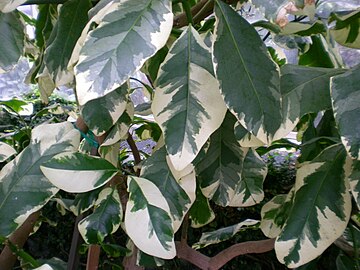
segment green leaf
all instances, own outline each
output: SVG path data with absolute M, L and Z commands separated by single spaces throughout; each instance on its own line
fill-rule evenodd
M 216 1 L 215 11 L 216 19 L 213 55 L 216 76 L 220 83 L 221 92 L 229 109 L 237 118 L 240 123 L 249 131 L 262 141 L 268 144 L 272 141 L 282 137 L 292 130 L 282 129 L 281 125 L 282 119 L 280 107 L 280 103 L 281 97 L 279 87 L 280 89 L 279 71 L 276 65 L 271 59 L 266 47 L 255 29 L 244 19 L 226 4 L 220 1 Z M 230 58 L 228 52 L 233 52 Z
M 360 90 L 359 86 L 360 82 L 360 66 L 358 66 L 342 75 L 334 76 L 331 80 L 331 96 L 333 105 L 333 109 L 336 122 L 343 143 L 350 156 L 355 159 L 360 159 L 360 126 L 358 121 L 357 121 L 360 116 L 360 107 L 358 101 L 360 97 Z
M 30 103 L 25 102 L 25 101 L 13 98 L 14 99 L 3 101 L 1 101 L 0 104 L 1 105 L 5 106 L 5 108 L 7 107 L 14 111 L 14 112 L 19 113 L 23 110 L 23 108 L 27 106 Z
M 262 207 L 261 212 L 261 219 L 260 228 L 266 237 L 270 238 L 274 238 L 280 235 L 283 226 L 288 216 L 291 209 L 293 197 L 294 197 L 294 189 L 291 189 L 287 195 L 278 195 L 273 198 Z
M 152 56 L 160 49 L 164 46 L 170 34 L 173 21 L 173 14 L 171 10 L 171 2 L 167 0 L 126 0 L 117 4 L 117 8 L 106 14 L 96 29 L 89 32 L 88 36 L 80 52 L 79 61 L 75 67 L 75 71 L 77 86 L 77 94 L 80 105 L 83 105 L 90 100 L 100 97 L 114 90 L 121 85 L 135 72 L 140 69 L 144 62 Z
M 29 215 L 38 210 L 43 206 L 57 193 L 58 189 L 51 184 L 44 176 L 41 172 L 40 165 L 52 158 L 56 154 L 66 151 L 73 151 L 78 148 L 80 137 L 79 132 L 68 122 L 57 124 L 46 124 L 33 128 L 30 145 L 23 150 L 16 158 L 7 164 L 0 172 L 0 235 L 4 236 L 8 236 L 22 224 L 26 220 Z
M 208 224 L 211 222 L 215 219 L 215 215 L 213 211 L 210 206 L 208 198 L 205 197 L 202 192 L 200 188 L 200 187 L 197 186 L 196 191 L 196 199 L 193 204 L 189 211 L 189 217 L 191 220 L 191 227 L 195 228 L 199 228 Z
M 302 265 L 316 258 L 326 249 L 339 237 L 341 236 L 347 225 L 351 214 L 351 198 L 348 190 L 349 188 L 345 176 L 344 165 L 346 156 L 346 152 L 344 148 L 340 143 L 329 147 L 319 154 L 315 159 L 310 162 L 305 162 L 297 171 L 295 187 L 295 195 L 293 205 L 281 233 L 275 243 L 275 250 L 279 261 L 292 268 Z
M 231 238 L 241 231 L 243 231 L 249 228 L 250 227 L 251 228 L 258 224 L 260 222 L 257 220 L 248 219 L 237 224 L 219 229 L 211 232 L 208 232 L 202 233 L 200 240 L 196 243 L 192 245 L 193 248 L 198 249 L 203 248 L 210 245 L 219 243 L 227 240 Z
M 47 47 L 44 56 L 44 62 L 56 86 L 64 85 L 73 82 L 73 73 L 68 71 L 67 67 L 73 50 L 77 41 L 81 34 L 88 20 L 88 11 L 91 7 L 91 0 L 85 0 L 79 1 L 77 0 L 68 0 L 61 6 L 58 19 L 50 38 L 52 40 L 51 44 Z
M 165 46 L 162 48 L 152 57 L 145 63 L 143 68 L 142 69 L 145 74 L 148 74 L 152 82 L 156 82 L 155 81 L 157 77 L 160 66 L 163 62 L 169 50 L 167 46 Z
M 300 118 L 306 114 L 317 112 L 331 108 L 330 87 L 330 77 L 344 72 L 344 70 L 338 69 L 317 68 L 293 65 L 285 65 L 281 67 L 281 84 L 282 106 L 284 119 L 288 122 L 283 124 L 292 130 L 297 124 Z
M 350 257 L 343 253 L 341 253 L 337 256 L 336 260 L 336 264 L 337 270 L 355 270 L 358 268 L 355 263 L 354 259 Z
M 92 156 L 77 152 L 68 152 L 66 153 L 62 153 L 55 156 L 41 166 L 41 170 L 51 183 L 57 187 L 68 192 L 77 193 L 86 192 L 97 188 L 106 184 L 110 179 L 118 173 L 117 168 L 112 165 L 111 163 L 104 159 L 98 157 Z
M 125 83 L 115 90 L 99 98 L 91 100 L 84 105 L 81 109 L 81 114 L 85 122 L 91 131 L 97 136 L 101 136 L 106 132 L 117 122 L 124 112 L 126 108 L 128 101 L 128 85 L 129 84 Z M 96 110 L 93 108 L 97 108 Z
M 103 242 L 106 236 L 110 234 L 115 233 L 118 229 L 122 220 L 122 209 L 119 195 L 117 189 L 110 188 L 106 188 L 101 191 L 95 204 L 95 208 L 94 212 L 79 222 L 78 229 L 84 240 L 88 244 L 99 244 Z
M 24 31 L 24 26 L 19 18 L 19 14 L 15 12 L 9 13 L 0 13 L 0 67 L 0 71 L 9 71 L 18 61 L 20 57 L 23 53 L 25 36 Z M 3 4 L 0 2 L 0 11 Z
M 210 51 L 194 28 L 189 26 L 176 41 L 171 48 L 162 66 L 161 65 L 156 85 L 155 96 L 152 105 L 152 109 L 155 119 L 159 124 L 163 132 L 166 146 L 170 159 L 176 170 L 181 171 L 192 162 L 209 137 L 221 124 L 226 112 L 226 107 L 220 94 L 218 83 L 214 76 Z
M 127 203 L 125 215 L 125 228 L 127 233 L 131 239 L 140 250 L 150 255 L 166 259 L 171 259 L 175 257 L 176 253 L 174 238 L 174 233 L 173 224 L 171 216 L 171 211 L 169 205 L 158 187 L 150 181 L 144 178 L 129 176 L 128 179 L 128 183 L 129 199 Z
M 5 161 L 9 158 L 17 153 L 15 149 L 9 145 L 0 141 L 0 162 L 4 162 Z
M 167 160 L 167 155 L 165 147 L 162 147 L 144 162 L 140 175 L 142 177 L 153 183 L 160 191 L 170 208 L 170 215 L 173 221 L 174 233 L 178 230 L 185 215 L 190 208 L 195 199 L 196 182 L 194 173 L 190 166 L 190 171 L 187 170 L 188 168 L 182 172 L 174 171 L 170 162 L 169 166 Z
M 358 9 L 350 12 L 346 12 L 342 14 L 332 13 L 329 19 L 329 23 L 330 22 L 336 21 L 336 25 L 329 30 L 331 34 L 338 43 L 344 46 L 352 48 L 359 49 L 360 47 L 360 34 L 359 36 L 360 28 L 359 30 L 360 24 L 360 9 Z
M 105 251 L 108 256 L 115 258 L 117 258 L 121 256 L 126 256 L 127 254 L 130 250 L 119 245 L 114 244 L 102 243 L 101 246 L 104 251 Z

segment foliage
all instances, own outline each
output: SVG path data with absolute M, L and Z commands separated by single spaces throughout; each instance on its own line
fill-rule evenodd
M 346 69 L 338 55 L 336 44 L 359 49 L 359 7 L 325 13 L 324 6 L 314 1 L 251 1 L 265 16 L 253 24 L 246 19 L 244 10 L 250 5 L 247 1 L 165 0 L 70 0 L 48 1 L 5 0 L 0 3 L 0 36 L 7 42 L 0 44 L 0 70 L 5 72 L 11 69 L 23 55 L 34 62 L 27 79 L 38 86 L 42 101 L 47 103 L 54 88 L 67 85 L 74 89 L 77 101 L 75 109 L 54 104 L 23 116 L 27 103 L 20 100 L 1 101 L 1 124 L 0 161 L 5 164 L 0 173 L 0 241 L 5 246 L 0 261 L 9 247 L 26 264 L 37 269 L 63 269 L 67 263 L 57 260 L 38 262 L 21 249 L 17 235 L 24 233 L 21 225 L 27 224 L 29 217 L 51 202 L 56 204 L 62 214 L 68 211 L 77 216 L 78 232 L 88 247 L 89 269 L 97 268 L 100 248 L 109 257 L 102 261 L 104 268 L 121 269 L 120 256 L 126 269 L 134 269 L 136 264 L 149 267 L 159 267 L 175 257 L 186 260 L 202 269 L 218 269 L 235 257 L 249 253 L 263 253 L 274 249 L 279 262 L 290 268 L 308 267 L 334 244 L 343 250 L 336 259 L 337 268 L 358 267 L 358 229 L 360 132 L 359 115 L 359 67 Z M 221 209 L 253 207 L 255 214 L 219 228 L 215 226 L 189 242 L 198 248 L 235 238 L 246 229 L 256 230 L 255 242 L 233 243 L 220 254 L 205 256 L 189 246 L 188 235 L 197 228 L 208 226 L 221 214 Z M 279 147 L 292 147 L 298 149 L 300 156 L 295 167 L 291 161 L 287 172 L 296 170 L 295 181 L 285 182 L 272 180 L 263 185 L 267 175 L 277 169 L 266 165 L 260 155 Z M 286 63 L 275 43 L 284 47 L 298 48 L 298 65 Z M 139 151 L 132 132 L 142 139 L 152 139 L 156 144 L 150 155 Z M 15 9 L 22 4 L 39 5 L 39 15 L 34 21 Z M 140 85 L 147 99 L 146 103 L 135 106 L 130 96 Z M 78 242 L 74 241 L 67 267 L 75 268 Z M 298 132 L 299 145 L 290 142 L 284 138 L 294 130 Z M 35 38 L 31 39 L 24 33 L 27 25 L 35 26 Z M 76 123 L 67 122 L 64 114 L 76 119 Z M 133 78 L 142 70 L 142 79 Z M 125 140 L 129 149 L 120 147 Z M 264 43 L 271 36 L 272 43 Z

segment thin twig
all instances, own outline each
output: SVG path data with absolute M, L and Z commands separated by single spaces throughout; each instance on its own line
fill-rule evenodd
M 127 142 L 129 145 L 134 157 L 135 165 L 137 165 L 141 162 L 141 158 L 140 153 L 132 136 L 129 131 L 128 133 Z

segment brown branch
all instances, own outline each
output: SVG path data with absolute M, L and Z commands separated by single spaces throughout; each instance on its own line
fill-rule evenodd
M 36 222 L 40 215 L 40 211 L 39 211 L 32 213 L 26 220 L 9 238 L 10 242 L 17 246 L 17 248 L 21 249 L 23 247 L 29 236 L 33 231 L 34 226 Z M 17 259 L 10 249 L 9 246 L 5 246 L 3 250 L 0 255 L 0 265 L 2 270 L 11 270 L 15 264 Z
M 219 269 L 228 262 L 234 258 L 238 256 L 252 253 L 264 253 L 270 251 L 274 249 L 274 245 L 275 239 L 267 239 L 265 240 L 251 241 L 240 243 L 233 245 L 219 253 L 215 256 L 210 259 L 209 270 L 215 270 Z
M 253 253 L 263 253 L 273 250 L 274 246 L 275 239 L 265 239 L 267 240 L 251 241 L 236 244 L 224 250 L 213 257 L 209 257 L 195 250 L 186 244 L 187 243 L 177 241 L 176 243 L 177 257 L 185 260 L 193 264 L 201 269 L 212 270 L 218 270 L 231 260 L 236 257 L 242 255 Z
M 191 8 L 191 12 L 193 19 L 194 24 L 196 24 L 200 22 L 207 17 L 213 13 L 214 4 L 214 0 L 202 0 L 199 2 Z M 173 27 L 176 28 L 180 28 L 185 26 L 189 24 L 188 23 L 186 12 L 176 15 L 173 21 Z M 228 4 L 233 4 L 239 1 L 240 0 L 223 0 Z
M 128 133 L 127 142 L 129 145 L 134 157 L 135 165 L 139 164 L 141 162 L 141 158 L 140 153 L 132 136 L 129 131 Z
M 90 245 L 88 252 L 86 270 L 97 270 L 98 268 L 100 258 L 100 254 L 101 250 L 100 245 Z

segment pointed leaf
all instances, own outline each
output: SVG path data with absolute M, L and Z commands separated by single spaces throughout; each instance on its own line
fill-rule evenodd
M 89 33 L 87 38 L 80 52 L 79 62 L 75 67 L 75 71 L 77 86 L 77 92 L 80 105 L 83 105 L 90 100 L 100 97 L 114 90 L 121 85 L 135 72 L 140 69 L 144 62 L 152 56 L 165 45 L 171 31 L 173 19 L 173 14 L 171 10 L 171 2 L 168 0 L 126 0 L 118 3 L 117 9 L 110 11 L 102 20 L 97 28 Z
M 334 114 L 338 129 L 343 143 L 350 156 L 355 159 L 360 159 L 360 126 L 358 120 L 360 116 L 360 107 L 358 101 L 360 97 L 360 65 L 353 70 L 351 70 L 341 75 L 336 76 L 331 79 L 331 94 Z
M 0 3 L 0 11 L 5 13 L 10 12 L 16 9 L 17 7 L 26 2 L 26 0 L 2 0 Z
M 77 194 L 71 205 L 69 206 L 69 210 L 74 213 L 75 216 L 77 216 L 84 213 L 93 207 L 97 199 L 100 192 L 101 192 L 101 188 L 97 188 L 99 189 L 92 190 L 88 192 Z
M 56 86 L 64 85 L 73 82 L 73 73 L 67 70 L 68 63 L 75 45 L 83 30 L 88 20 L 88 11 L 91 7 L 91 0 L 85 0 L 79 1 L 77 0 L 68 0 L 60 8 L 59 16 L 51 37 L 52 41 L 50 45 L 46 50 L 44 56 L 44 62 Z
M 293 205 L 285 224 L 280 235 L 275 242 L 275 250 L 279 261 L 292 268 L 302 265 L 316 258 L 326 249 L 339 237 L 341 236 L 346 227 L 350 217 L 351 211 L 351 198 L 348 190 L 349 188 L 345 179 L 344 165 L 346 156 L 346 152 L 344 148 L 340 143 L 327 148 L 316 157 L 313 161 L 304 163 L 297 171 L 295 189 L 295 195 Z
M 340 69 L 318 68 L 294 65 L 285 65 L 281 67 L 281 90 L 283 114 L 284 118 L 287 123 L 285 124 L 291 131 L 296 126 L 300 118 L 306 114 L 317 112 L 331 108 L 330 87 L 330 77 L 345 72 Z
M 18 13 L 14 12 L 10 13 L 0 13 L 0 66 L 0 70 L 7 71 L 11 69 L 18 61 L 23 52 L 25 36 L 24 31 L 24 26 L 20 20 Z M 0 3 L 0 8 L 1 10 L 2 3 Z
M 199 176 L 200 186 L 205 196 L 211 199 L 221 206 L 225 206 L 229 205 L 235 194 L 237 188 L 241 181 L 241 176 L 244 158 L 246 153 L 244 151 L 237 142 L 233 132 L 236 119 L 232 114 L 228 112 L 221 127 L 210 136 L 210 144 L 205 156 L 196 166 L 197 173 Z
M 178 230 L 185 215 L 190 208 L 195 198 L 195 192 L 196 186 L 195 175 L 192 171 L 181 174 L 181 172 L 179 173 L 179 177 L 174 176 L 166 160 L 167 153 L 165 147 L 163 147 L 158 150 L 150 157 L 147 159 L 143 165 L 140 176 L 147 179 L 157 186 L 170 208 L 170 215 L 173 221 L 174 233 Z
M 291 189 L 287 195 L 277 195 L 263 206 L 261 210 L 261 221 L 260 228 L 266 237 L 270 238 L 274 238 L 280 235 L 283 226 L 288 216 L 291 209 L 292 204 L 292 200 L 294 196 L 294 189 Z
M 245 207 L 254 205 L 262 201 L 264 197 L 263 182 L 267 174 L 267 167 L 265 163 L 253 148 L 249 148 L 244 157 L 240 183 L 238 185 L 234 195 L 229 204 L 229 206 L 236 207 Z
M 191 227 L 195 228 L 199 228 L 208 224 L 214 220 L 215 219 L 215 215 L 213 211 L 210 206 L 208 198 L 205 197 L 202 192 L 200 188 L 201 187 L 197 187 L 196 192 L 196 199 L 193 204 L 189 211 L 189 217 L 191 220 Z
M 4 236 L 8 236 L 22 224 L 30 214 L 37 211 L 43 206 L 57 193 L 58 189 L 51 184 L 44 176 L 41 172 L 40 167 L 42 163 L 47 161 L 57 154 L 66 151 L 73 151 L 78 148 L 80 137 L 79 132 L 68 122 L 56 124 L 49 124 L 41 125 L 33 129 L 31 139 L 30 145 L 23 150 L 15 159 L 10 162 L 0 171 L 0 235 Z
M 170 259 L 174 258 L 176 254 L 173 225 L 170 208 L 166 200 L 157 186 L 150 181 L 144 178 L 129 176 L 128 179 L 128 183 L 129 199 L 127 203 L 125 217 L 125 228 L 128 235 L 138 248 L 144 252 L 150 255 L 166 259 Z
M 88 102 L 81 108 L 81 113 L 84 121 L 92 132 L 97 136 L 101 136 L 111 128 L 118 120 L 124 112 L 126 108 L 128 101 L 128 85 L 129 84 L 125 83 L 117 89 L 106 95 Z M 97 108 L 96 110 L 93 108 Z
M 248 219 L 237 224 L 216 230 L 216 231 L 202 233 L 200 240 L 192 246 L 192 247 L 196 249 L 203 248 L 209 245 L 216 244 L 229 239 L 236 235 L 239 232 L 248 229 L 249 227 L 253 227 L 259 223 L 259 221 L 257 220 Z
M 78 226 L 80 233 L 87 244 L 98 244 L 102 243 L 106 236 L 115 232 L 116 232 L 120 225 L 122 218 L 122 209 L 119 195 L 117 189 L 110 188 L 106 188 L 101 191 L 95 204 L 95 208 L 94 212 L 82 220 L 80 222 Z
M 360 28 L 359 30 L 360 24 L 360 10 L 359 9 L 343 14 L 334 13 L 330 16 L 329 21 L 330 22 L 336 21 L 336 25 L 330 29 L 330 32 L 334 38 L 339 44 L 352 48 L 359 49 L 360 47 L 360 34 L 359 36 Z
M 16 154 L 17 153 L 15 149 L 9 145 L 5 143 L 1 142 L 0 143 L 0 162 L 4 162 L 5 161 L 10 157 Z
M 152 109 L 155 119 L 159 124 L 163 131 L 166 145 L 169 156 L 176 170 L 182 170 L 191 163 L 209 137 L 221 124 L 226 112 L 226 107 L 220 94 L 218 84 L 213 74 L 213 69 L 210 51 L 194 28 L 189 26 L 172 46 L 164 63 L 160 68 L 158 78 L 156 82 L 157 86 L 154 99 L 152 105 Z
M 359 210 L 360 208 L 360 161 L 358 160 L 352 160 L 351 162 L 350 160 L 351 168 L 351 172 L 349 176 L 350 189 L 354 198 L 354 199 L 357 204 Z
M 117 168 L 112 165 L 111 163 L 104 159 L 98 157 L 92 156 L 77 152 L 63 153 L 57 155 L 41 166 L 41 170 L 51 183 L 57 187 L 68 192 L 74 193 L 78 193 L 90 191 L 106 184 L 113 176 L 117 174 Z
M 281 95 L 280 97 L 279 71 L 276 65 L 271 59 L 267 49 L 254 27 L 252 26 L 229 6 L 221 1 L 216 1 L 215 12 L 216 17 L 215 34 L 215 38 L 213 50 L 213 56 L 216 75 L 219 81 L 222 94 L 229 109 L 237 118 L 242 125 L 262 141 L 268 144 L 272 141 L 282 137 L 291 131 L 280 128 L 282 119 L 280 107 Z M 230 58 L 228 52 L 234 52 Z

